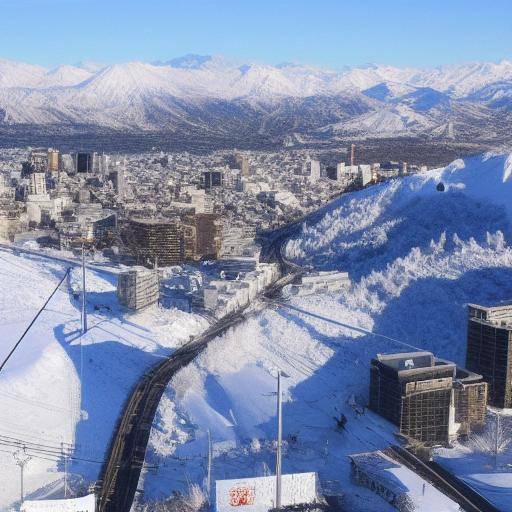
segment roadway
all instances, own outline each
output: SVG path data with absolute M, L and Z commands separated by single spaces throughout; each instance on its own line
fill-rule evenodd
M 428 481 L 447 496 L 460 505 L 461 509 L 467 512 L 500 512 L 500 510 L 493 505 L 485 498 L 464 482 L 435 462 L 431 461 L 425 462 L 420 459 L 409 451 L 400 446 L 392 445 L 388 450 L 390 456 L 410 469 L 423 478 Z
M 175 373 L 190 363 L 205 349 L 209 342 L 245 319 L 244 312 L 247 306 L 219 320 L 206 331 L 177 350 L 167 359 L 153 368 L 142 377 L 133 389 L 126 403 L 122 414 L 116 426 L 110 446 L 107 461 L 102 470 L 99 485 L 98 512 L 129 512 L 133 502 L 144 460 L 153 421 L 164 390 Z M 298 266 L 286 261 L 282 253 L 282 246 L 289 235 L 287 230 L 282 230 L 275 236 L 266 239 L 264 261 L 278 261 L 283 277 L 266 289 L 265 293 L 275 296 L 283 286 L 293 281 L 302 271 Z
M 122 415 L 116 427 L 106 464 L 102 470 L 98 507 L 99 512 L 129 512 L 134 498 L 144 461 L 151 428 L 160 400 L 167 385 L 175 373 L 187 365 L 203 351 L 210 341 L 244 320 L 243 312 L 237 312 L 223 318 L 201 335 L 177 350 L 167 359 L 150 370 L 135 386 L 126 404 Z

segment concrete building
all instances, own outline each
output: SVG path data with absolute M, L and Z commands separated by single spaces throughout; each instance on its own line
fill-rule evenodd
M 468 304 L 468 320 L 466 366 L 471 370 L 480 373 L 489 384 L 489 403 L 494 406 L 504 408 L 512 408 L 512 301 L 494 306 L 485 306 L 473 304 Z
M 484 425 L 487 400 L 487 384 L 483 381 L 482 376 L 456 367 L 455 363 L 435 358 L 431 352 L 413 352 L 385 355 L 379 354 L 371 362 L 369 407 L 399 427 L 401 434 L 426 445 L 446 445 L 461 434 L 467 436 L 472 430 L 480 430 Z
M 320 179 L 321 173 L 320 166 L 320 162 L 317 160 L 309 160 L 308 162 L 309 174 L 309 180 L 311 183 L 315 183 Z
M 92 203 L 76 205 L 71 215 L 66 215 L 66 220 L 57 223 L 56 227 L 59 235 L 59 244 L 61 249 L 69 249 L 82 243 L 98 244 L 103 242 L 109 238 L 113 239 L 114 234 L 117 229 L 117 215 L 111 210 L 103 209 L 100 204 Z
M 29 164 L 30 172 L 46 172 L 48 169 L 48 153 L 46 149 L 40 148 L 30 150 L 29 160 Z
M 371 166 L 369 165 L 359 165 L 358 177 L 360 186 L 365 186 L 371 182 L 372 178 L 372 173 Z
M 78 152 L 73 155 L 74 158 L 75 172 L 80 173 L 90 173 L 94 172 L 98 165 L 97 160 L 97 154 L 93 152 Z
M 123 236 L 127 244 L 130 248 L 138 263 L 148 266 L 165 266 L 176 265 L 182 263 L 184 259 L 184 251 L 183 234 L 181 226 L 175 221 L 164 219 L 147 219 L 135 218 L 130 220 L 126 230 L 124 232 Z
M 30 183 L 29 190 L 31 195 L 44 195 L 47 193 L 46 180 L 46 174 L 43 172 L 35 172 L 30 175 Z
M 349 276 L 347 272 L 325 271 L 315 272 L 309 273 L 301 277 L 301 283 L 299 284 L 292 285 L 291 292 L 296 295 L 304 295 L 322 292 L 331 292 L 338 291 L 345 288 L 349 288 L 351 284 Z
M 149 270 L 143 267 L 120 273 L 118 277 L 117 294 L 120 304 L 134 310 L 139 310 L 158 302 L 159 298 L 159 279 L 157 270 Z
M 249 161 L 247 156 L 241 153 L 235 153 L 235 164 L 237 167 L 241 172 L 241 176 L 247 178 L 250 176 L 250 168 Z

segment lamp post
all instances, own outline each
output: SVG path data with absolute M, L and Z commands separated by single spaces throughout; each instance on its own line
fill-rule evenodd
M 282 483 L 281 479 L 282 473 L 282 398 L 281 377 L 288 377 L 290 376 L 280 370 L 278 370 L 277 375 L 277 419 L 278 423 L 277 434 L 276 467 L 276 493 L 275 506 L 277 509 L 281 508 L 282 502 Z

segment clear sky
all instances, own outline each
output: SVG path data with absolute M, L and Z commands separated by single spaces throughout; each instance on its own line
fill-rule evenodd
M 373 62 L 382 64 L 428 66 L 474 60 L 499 60 L 512 57 L 512 0 L 198 0 L 0 0 L 0 57 L 25 61 L 50 66 L 87 60 L 109 63 L 136 60 L 150 61 L 165 60 L 188 53 L 219 54 L 245 61 L 255 61 L 273 64 L 290 61 L 336 68 Z

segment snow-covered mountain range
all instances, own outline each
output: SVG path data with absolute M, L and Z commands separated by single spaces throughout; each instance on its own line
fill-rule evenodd
M 512 60 L 498 63 L 474 63 L 425 69 L 372 65 L 335 71 L 289 63 L 273 66 L 262 64 L 240 64 L 219 56 L 186 55 L 169 61 L 152 63 L 132 62 L 104 66 L 92 63 L 60 66 L 54 69 L 8 60 L 0 60 L 0 123 L 11 125 L 24 124 L 47 125 L 85 125 L 121 129 L 196 132 L 201 130 L 218 134 L 240 133 L 240 129 L 276 137 L 299 133 L 317 137 L 356 136 L 393 136 L 403 134 L 422 134 L 451 137 L 479 134 L 499 138 L 501 125 L 505 133 L 512 122 Z

